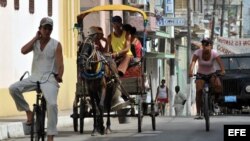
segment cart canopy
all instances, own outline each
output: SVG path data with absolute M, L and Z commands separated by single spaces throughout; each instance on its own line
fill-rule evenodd
M 147 21 L 147 16 L 145 12 L 137 8 L 131 6 L 118 4 L 114 4 L 116 5 L 108 5 L 96 6 L 80 13 L 77 17 L 77 21 L 81 23 L 84 18 L 89 14 L 93 12 L 106 11 L 127 11 L 136 12 L 140 13 L 143 17 L 144 21 Z

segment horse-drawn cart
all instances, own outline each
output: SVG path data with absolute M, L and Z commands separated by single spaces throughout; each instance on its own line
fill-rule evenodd
M 154 107 L 155 103 L 154 104 L 152 93 L 152 88 L 151 91 L 151 102 L 147 103 L 141 99 L 147 94 L 147 91 L 145 85 L 146 78 L 144 74 L 145 73 L 144 66 L 145 60 L 144 56 L 143 48 L 142 55 L 141 63 L 137 66 L 136 66 L 139 73 L 135 76 L 131 77 L 123 77 L 116 81 L 117 78 L 114 77 L 109 80 L 115 81 L 115 83 L 119 85 L 119 89 L 124 95 L 128 95 L 130 99 L 130 102 L 126 109 L 131 112 L 128 113 L 130 114 L 122 115 L 117 111 L 106 114 L 104 112 L 103 116 L 121 117 L 123 116 L 128 117 L 138 117 L 138 132 L 141 132 L 142 120 L 144 116 L 150 116 L 152 119 L 152 127 L 154 131 L 156 128 L 156 115 Z M 91 98 L 90 97 L 91 95 L 88 90 L 87 83 L 85 80 L 78 77 L 77 79 L 76 88 L 75 99 L 73 105 L 73 113 L 71 116 L 73 119 L 74 132 L 78 132 L 78 125 L 80 125 L 80 133 L 83 133 L 84 127 L 84 118 L 94 117 L 96 113 L 93 113 L 93 105 L 90 105 Z M 130 6 L 122 5 L 106 5 L 102 6 L 97 6 L 85 11 L 78 15 L 77 19 L 78 23 L 76 24 L 80 38 L 83 37 L 84 39 L 83 32 L 83 21 L 85 17 L 89 14 L 93 12 L 106 11 L 122 11 L 137 12 L 141 14 L 144 20 L 144 29 L 146 28 L 147 22 L 147 17 L 145 13 L 141 10 Z M 143 41 L 143 46 L 145 49 L 146 43 L 146 30 L 144 30 Z M 80 76 L 79 65 L 79 61 L 77 61 L 77 76 Z M 79 43 L 78 53 L 78 59 L 80 54 L 80 45 Z M 148 104 L 151 108 L 148 112 Z M 107 62 L 104 62 L 104 65 L 108 65 Z M 151 80 L 150 76 L 146 76 L 150 79 Z

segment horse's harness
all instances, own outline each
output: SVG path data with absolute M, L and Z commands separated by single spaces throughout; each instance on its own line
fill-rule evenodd
M 103 56 L 94 46 L 94 45 L 93 41 L 89 38 L 87 38 L 84 42 L 82 46 L 82 48 L 79 55 L 79 58 L 78 63 L 80 60 L 80 65 L 82 68 L 80 72 L 80 77 L 85 79 L 89 79 L 93 80 L 94 79 L 98 79 L 103 77 L 105 73 L 104 64 L 106 61 L 106 60 Z M 88 53 L 84 52 L 84 49 L 83 49 L 86 44 L 89 44 L 91 47 L 91 53 L 89 56 Z M 97 69 L 93 71 L 88 71 L 93 69 L 92 66 L 93 63 L 97 64 Z

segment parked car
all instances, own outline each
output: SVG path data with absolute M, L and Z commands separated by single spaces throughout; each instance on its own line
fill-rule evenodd
M 248 54 L 241 54 L 225 55 L 221 55 L 221 58 L 224 63 L 226 72 L 225 76 L 221 77 L 223 88 L 223 93 L 220 98 L 220 105 L 229 109 L 234 109 L 241 110 L 245 107 L 246 107 L 250 106 L 250 53 L 246 53 Z

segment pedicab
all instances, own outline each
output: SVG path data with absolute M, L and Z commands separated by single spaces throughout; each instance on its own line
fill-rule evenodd
M 136 100 L 131 100 L 129 106 L 125 109 L 129 109 L 130 113 L 125 115 L 118 114 L 118 112 L 113 112 L 113 114 L 103 114 L 103 116 L 119 117 L 123 116 L 128 117 L 138 117 L 138 132 L 142 131 L 141 126 L 142 128 L 142 120 L 144 116 L 150 116 L 152 119 L 152 129 L 155 130 L 156 128 L 156 117 L 157 115 L 154 106 L 155 105 L 152 94 L 152 88 L 151 91 L 151 103 L 146 103 L 141 99 L 146 94 L 145 80 L 146 82 L 144 72 L 146 71 L 144 65 L 145 61 L 144 53 L 146 46 L 146 28 L 148 20 L 145 12 L 137 8 L 131 6 L 123 5 L 104 5 L 102 6 L 97 6 L 89 9 L 80 13 L 77 17 L 77 22 L 75 25 L 76 29 L 77 27 L 79 39 L 85 38 L 83 30 L 83 21 L 86 16 L 91 16 L 91 12 L 92 13 L 103 11 L 122 11 L 135 12 L 140 13 L 142 17 L 144 22 L 143 42 L 142 57 L 140 62 L 137 68 L 137 76 L 121 77 L 120 80 L 122 81 L 116 81 L 120 86 L 120 91 L 125 95 L 132 97 L 132 95 L 136 95 Z M 84 125 L 84 119 L 93 117 L 93 105 L 91 106 L 89 101 L 92 101 L 89 97 L 88 88 L 85 81 L 78 77 L 77 79 L 75 97 L 73 104 L 73 112 L 71 116 L 73 119 L 73 123 L 74 131 L 78 133 L 78 125 L 80 126 L 80 133 L 83 133 Z M 80 41 L 78 47 L 77 54 L 79 58 L 81 48 L 80 44 L 84 41 Z M 79 64 L 77 61 L 77 76 L 79 76 Z M 151 109 L 149 112 L 144 112 L 148 110 L 147 106 L 142 105 L 150 105 Z M 79 125 L 78 121 L 80 122 Z M 148 79 L 151 80 L 151 78 Z M 151 83 L 150 84 L 151 87 Z

